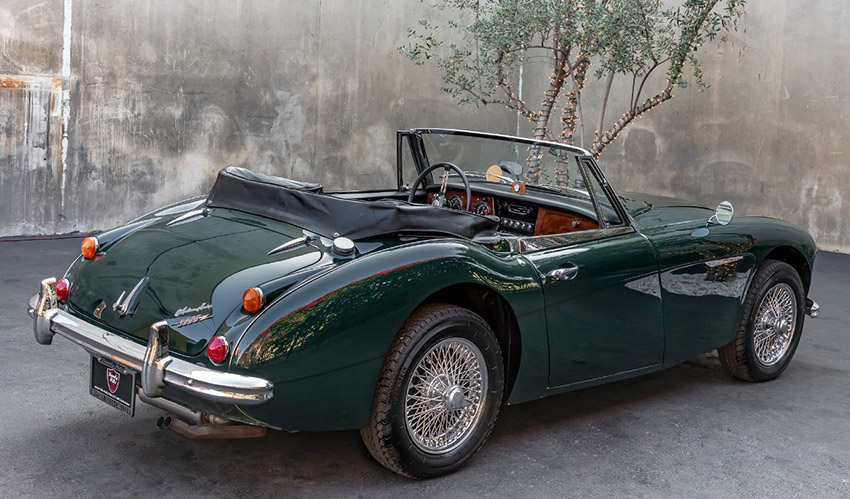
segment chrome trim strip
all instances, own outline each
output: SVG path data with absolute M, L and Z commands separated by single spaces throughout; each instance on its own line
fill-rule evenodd
M 304 236 L 293 239 L 274 248 L 267 253 L 269 256 L 298 246 L 304 244 L 309 244 L 312 240 L 310 236 Z
M 260 378 L 213 370 L 169 355 L 168 344 L 168 328 L 164 320 L 151 326 L 151 336 L 147 345 L 143 345 L 84 321 L 56 307 L 55 294 L 51 286 L 55 286 L 55 278 L 42 280 L 42 290 L 38 297 L 30 298 L 29 305 L 36 305 L 33 311 L 34 333 L 38 343 L 49 344 L 55 334 L 59 334 L 79 345 L 93 356 L 109 359 L 141 374 L 142 391 L 147 398 L 161 397 L 165 386 L 170 386 L 204 399 L 227 404 L 254 405 L 263 403 L 273 397 L 273 382 Z
M 727 265 L 741 260 L 745 257 L 742 255 L 737 256 L 704 262 L 705 266 L 712 268 L 720 266 Z
M 634 226 L 623 226 L 621 227 L 593 229 L 589 230 L 572 232 L 554 235 L 536 236 L 515 239 L 515 242 L 508 240 L 513 250 L 515 244 L 519 253 L 525 253 L 559 247 L 571 244 L 603 239 L 636 232 Z
M 176 225 L 182 222 L 188 221 L 190 219 L 197 217 L 203 216 L 206 208 L 202 208 L 200 209 L 193 210 L 177 217 L 166 224 L 166 226 L 171 226 Z
M 424 133 L 429 134 L 454 135 L 501 140 L 508 140 L 529 145 L 538 145 L 558 148 L 571 151 L 588 157 L 592 154 L 586 150 L 579 147 L 551 141 L 530 139 L 502 134 L 457 129 L 441 128 L 415 128 L 405 132 L 416 134 Z

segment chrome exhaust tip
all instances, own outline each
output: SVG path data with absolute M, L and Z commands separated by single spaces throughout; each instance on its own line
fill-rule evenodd
M 156 422 L 156 428 L 160 430 L 164 430 L 169 429 L 172 423 L 172 415 L 165 415 L 159 417 Z

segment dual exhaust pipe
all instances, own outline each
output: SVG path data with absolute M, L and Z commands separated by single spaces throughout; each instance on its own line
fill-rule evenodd
M 236 439 L 264 437 L 267 433 L 268 428 L 258 426 L 226 422 L 223 417 L 211 416 L 207 419 L 212 420 L 212 424 L 190 424 L 170 414 L 165 414 L 157 419 L 156 428 L 162 430 L 170 430 L 190 439 Z

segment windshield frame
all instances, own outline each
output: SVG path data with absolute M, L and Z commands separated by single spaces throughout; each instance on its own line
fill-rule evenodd
M 634 222 L 626 210 L 620 199 L 591 154 L 582 148 L 556 142 L 532 139 L 501 134 L 456 129 L 440 128 L 415 128 L 408 130 L 401 130 L 397 131 L 398 181 L 400 191 L 409 191 L 409 186 L 402 185 L 403 180 L 402 169 L 402 148 L 407 141 L 417 172 L 420 173 L 430 166 L 422 135 L 430 134 L 439 135 L 452 135 L 475 138 L 498 140 L 534 146 L 538 146 L 563 150 L 575 155 L 579 170 L 583 176 L 592 175 L 602 188 L 620 219 L 620 224 L 609 224 L 601 215 L 601 206 L 591 188 L 589 194 L 599 218 L 600 226 L 606 227 L 634 226 Z M 433 179 L 430 175 L 421 187 L 434 184 Z M 556 195 L 561 194 L 553 191 Z

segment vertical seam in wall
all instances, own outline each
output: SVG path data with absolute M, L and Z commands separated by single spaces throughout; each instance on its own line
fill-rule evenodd
M 319 0 L 318 5 L 317 24 L 317 28 L 316 32 L 318 37 L 316 60 L 316 78 L 315 89 L 316 95 L 315 99 L 314 136 L 313 168 L 316 168 L 318 156 L 319 117 L 320 109 L 320 76 L 322 52 L 322 35 L 321 31 L 322 9 L 322 1 Z
M 65 199 L 65 189 L 67 170 L 68 140 L 68 135 L 70 108 L 70 60 L 72 13 L 72 6 L 73 0 L 64 0 L 63 25 L 62 68 L 62 125 L 61 158 L 60 199 L 60 215 L 64 215 Z

